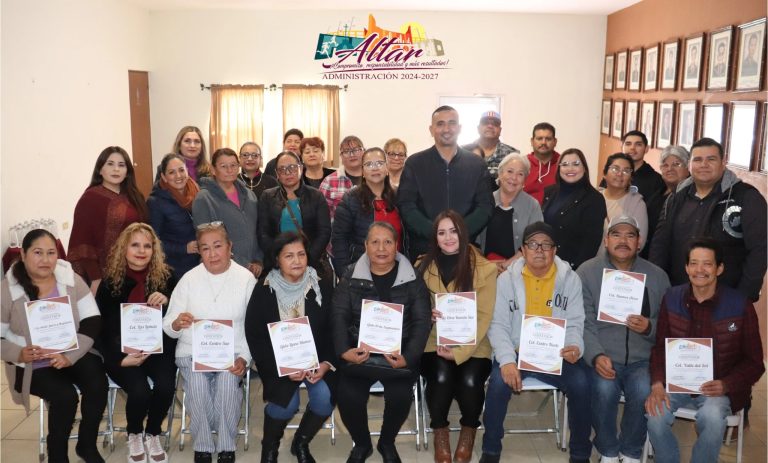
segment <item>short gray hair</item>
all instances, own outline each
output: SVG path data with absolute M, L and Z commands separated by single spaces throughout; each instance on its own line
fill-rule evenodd
M 660 155 L 660 163 L 662 163 L 670 156 L 676 156 L 687 166 L 689 162 L 690 155 L 687 149 L 682 146 L 676 145 L 669 145 L 663 149 Z
M 388 222 L 380 221 L 374 221 L 368 228 L 366 236 L 366 241 L 367 241 L 372 229 L 377 228 L 383 228 L 389 231 L 392 235 L 393 240 L 397 241 L 398 237 L 398 234 L 396 230 L 393 225 Z
M 530 163 L 527 156 L 523 155 L 519 153 L 510 153 L 502 159 L 498 166 L 499 173 L 508 163 L 514 161 L 518 161 L 522 163 L 524 170 L 526 178 L 530 172 Z

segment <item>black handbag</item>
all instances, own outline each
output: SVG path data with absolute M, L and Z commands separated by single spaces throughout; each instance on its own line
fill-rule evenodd
M 371 354 L 365 362 L 358 364 L 347 363 L 343 368 L 344 373 L 351 376 L 374 380 L 400 379 L 404 379 L 415 376 L 413 372 L 409 367 L 399 368 L 393 368 L 386 360 L 382 354 Z

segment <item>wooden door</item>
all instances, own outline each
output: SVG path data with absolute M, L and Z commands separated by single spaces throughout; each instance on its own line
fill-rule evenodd
M 148 82 L 148 71 L 135 71 L 129 70 L 129 91 L 132 145 L 132 158 L 139 190 L 147 197 L 152 189 L 154 177 L 154 170 L 152 160 L 151 139 L 150 112 Z

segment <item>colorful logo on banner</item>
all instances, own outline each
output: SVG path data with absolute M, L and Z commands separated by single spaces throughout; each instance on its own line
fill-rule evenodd
M 450 60 L 446 58 L 442 41 L 428 37 L 423 26 L 416 22 L 409 22 L 402 25 L 399 31 L 386 30 L 376 24 L 375 16 L 368 14 L 368 26 L 362 29 L 356 29 L 350 24 L 345 24 L 333 33 L 319 33 L 315 54 L 315 61 L 322 61 L 323 79 L 337 79 L 341 80 L 356 79 L 411 80 L 433 80 L 439 78 L 439 70 L 447 69 Z

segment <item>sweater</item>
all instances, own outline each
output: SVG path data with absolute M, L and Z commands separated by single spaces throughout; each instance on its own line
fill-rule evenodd
M 636 186 L 630 186 L 630 190 L 622 197 L 616 200 L 608 199 L 605 195 L 605 190 L 600 190 L 604 196 L 606 205 L 607 213 L 603 229 L 603 239 L 607 235 L 608 227 L 611 220 L 616 217 L 623 216 L 627 216 L 635 218 L 638 224 L 640 231 L 640 241 L 639 246 L 641 250 L 644 246 L 648 237 L 648 218 L 646 205 L 641 194 L 637 192 Z
M 156 183 L 147 201 L 150 217 L 150 223 L 161 242 L 163 250 L 166 256 L 166 262 L 173 268 L 174 276 L 177 281 L 189 270 L 200 263 L 200 255 L 196 253 L 191 254 L 187 252 L 187 244 L 196 239 L 196 232 L 192 217 L 189 211 L 181 207 L 169 191 L 163 189 Z
M 523 237 L 523 233 L 526 227 L 530 224 L 539 221 L 543 221 L 542 211 L 538 201 L 526 192 L 520 191 L 511 203 L 509 207 L 513 209 L 512 218 L 513 243 L 515 251 L 519 250 L 522 246 Z M 476 241 L 487 255 L 487 231 L 485 228 Z M 495 190 L 493 195 L 496 206 L 499 207 L 501 203 L 499 190 Z

